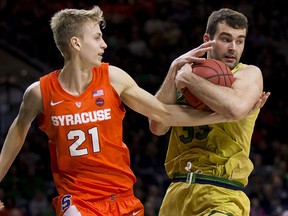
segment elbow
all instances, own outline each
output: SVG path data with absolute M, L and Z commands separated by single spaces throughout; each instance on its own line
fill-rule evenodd
M 231 112 L 229 116 L 226 117 L 228 117 L 230 121 L 238 121 L 245 117 L 245 115 L 242 115 L 241 112 L 237 111 L 235 112 Z
M 164 135 L 169 131 L 167 130 L 159 129 L 159 127 L 157 127 L 149 126 L 149 128 L 152 134 L 157 135 L 155 136 L 160 136 Z
M 225 112 L 225 113 L 221 114 L 231 121 L 238 121 L 244 118 L 245 116 L 246 118 L 247 113 L 246 109 L 243 109 L 245 108 L 240 106 L 242 105 L 237 105 L 239 106 L 236 106 L 232 108 L 228 108 Z
M 165 126 L 163 123 L 154 121 L 154 120 L 149 119 L 149 128 L 152 134 L 157 135 L 155 136 L 160 136 L 164 135 L 168 132 L 170 128 L 169 126 Z

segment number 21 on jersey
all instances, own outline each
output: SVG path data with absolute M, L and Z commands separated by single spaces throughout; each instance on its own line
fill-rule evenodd
M 74 141 L 69 147 L 69 151 L 71 156 L 80 156 L 87 155 L 88 153 L 88 148 L 81 148 L 81 146 L 84 142 L 88 140 L 90 141 L 91 140 L 92 145 L 92 149 L 93 153 L 101 152 L 100 151 L 100 144 L 99 139 L 98 128 L 96 127 L 94 127 L 88 130 L 88 135 L 82 130 L 79 129 L 75 130 L 71 130 L 67 135 L 68 140 L 70 140 Z

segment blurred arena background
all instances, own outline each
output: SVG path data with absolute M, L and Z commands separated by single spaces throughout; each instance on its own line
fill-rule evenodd
M 265 91 L 271 91 L 272 95 L 261 111 L 254 133 L 251 146 L 251 158 L 255 166 L 246 191 L 251 200 L 251 216 L 283 216 L 288 209 L 288 141 L 287 136 L 288 108 L 287 104 L 288 46 L 288 18 L 286 2 L 281 0 L 236 0 L 232 1 L 186 0 L 110 0 L 101 1 L 91 0 L 0 0 L 0 150 L 11 121 L 16 117 L 23 93 L 27 86 L 43 75 L 62 66 L 62 58 L 54 43 L 49 25 L 50 17 L 57 11 L 64 8 L 89 8 L 96 4 L 102 8 L 107 25 L 103 31 L 105 40 L 108 44 L 103 60 L 126 70 L 136 80 L 139 85 L 153 94 L 156 92 L 165 76 L 171 62 L 177 56 L 201 44 L 207 18 L 212 11 L 224 6 L 243 12 L 250 20 L 247 43 L 242 62 L 257 65 L 263 72 Z M 7 216 L 54 216 L 51 200 L 56 193 L 50 171 L 49 152 L 46 136 L 38 130 L 36 120 L 29 133 L 25 144 L 5 178 L 0 184 L 0 200 L 4 201 L 9 212 Z M 156 137 L 149 132 L 147 119 L 128 109 L 124 125 L 124 134 L 125 142 L 129 147 L 131 155 L 131 166 L 138 179 L 135 188 L 136 194 L 144 203 L 147 216 L 157 215 L 165 191 L 169 183 L 163 165 L 169 136 Z

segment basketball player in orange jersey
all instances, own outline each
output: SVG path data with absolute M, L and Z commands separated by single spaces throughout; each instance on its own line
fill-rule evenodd
M 125 114 L 125 110 L 122 102 L 137 112 L 165 125 L 179 126 L 184 124 L 190 126 L 201 124 L 205 124 L 209 121 L 216 122 L 227 120 L 227 118 L 217 114 L 206 113 L 176 105 L 166 105 L 160 102 L 152 95 L 140 88 L 128 74 L 119 68 L 105 63 L 101 63 L 103 53 L 107 46 L 102 37 L 101 27 L 105 25 L 101 9 L 96 6 L 90 10 L 65 9 L 56 13 L 51 20 L 51 26 L 56 44 L 63 56 L 65 61 L 62 69 L 56 70 L 41 78 L 39 82 L 33 83 L 25 92 L 19 113 L 10 128 L 4 143 L 0 157 L 0 181 L 4 177 L 23 144 L 31 123 L 38 114 L 40 114 L 40 129 L 47 134 L 49 141 L 52 171 L 56 188 L 59 194 L 53 201 L 58 216 L 98 216 L 121 215 L 144 216 L 143 204 L 135 197 L 132 189 L 136 179 L 130 168 L 129 151 L 122 139 L 122 122 Z M 255 105 L 251 112 L 262 106 L 266 99 L 261 98 Z M 206 50 L 212 45 L 208 43 L 201 49 Z
M 243 191 L 248 182 L 248 178 L 253 169 L 253 165 L 249 158 L 251 138 L 259 109 L 253 113 L 249 111 L 260 98 L 268 98 L 270 93 L 263 92 L 263 78 L 260 70 L 257 66 L 243 64 L 239 62 L 244 48 L 247 31 L 247 18 L 242 14 L 229 9 L 221 9 L 212 13 L 208 20 L 206 32 L 203 38 L 205 43 L 181 56 L 173 62 L 163 83 L 156 96 L 161 101 L 168 104 L 185 103 L 185 99 L 179 89 L 186 87 L 197 97 L 217 113 L 229 119 L 234 119 L 233 122 L 221 122 L 216 124 L 212 122 L 192 127 L 186 127 L 184 123 L 181 127 L 172 127 L 165 163 L 166 172 L 172 182 L 168 188 L 160 209 L 159 216 L 229 216 L 248 216 L 250 211 L 250 201 Z M 204 55 L 207 50 L 207 57 L 222 61 L 232 70 L 235 80 L 231 88 L 216 85 L 192 73 L 191 63 Z M 170 128 L 150 119 L 150 130 L 157 135 L 165 134 Z M 209 43 L 212 49 L 202 50 Z

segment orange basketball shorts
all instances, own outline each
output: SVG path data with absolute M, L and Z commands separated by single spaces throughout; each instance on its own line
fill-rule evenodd
M 87 201 L 79 199 L 75 196 L 68 194 L 63 196 L 59 196 L 53 199 L 53 203 L 56 211 L 56 216 L 144 216 L 144 207 L 138 198 L 134 197 L 133 190 L 125 193 L 113 195 L 107 199 L 95 201 L 96 202 Z

